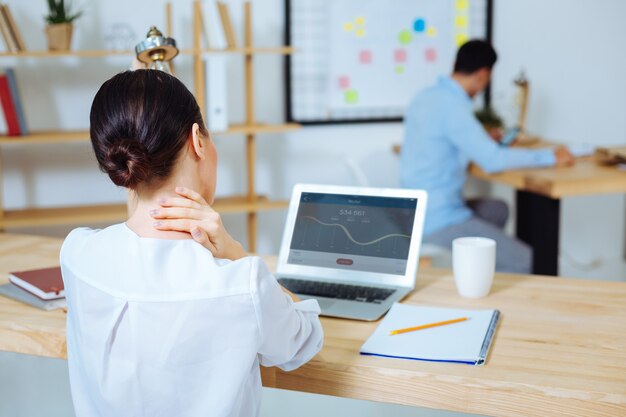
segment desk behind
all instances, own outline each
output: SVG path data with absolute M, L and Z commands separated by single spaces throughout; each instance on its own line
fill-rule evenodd
M 530 192 L 554 199 L 558 199 L 563 197 L 602 194 L 613 193 L 626 193 L 626 172 L 610 166 L 604 166 L 597 164 L 593 158 L 582 158 L 577 160 L 575 165 L 571 167 L 558 168 L 554 167 L 512 170 L 494 174 L 488 174 L 475 165 L 470 166 L 470 173 L 473 177 L 492 182 L 499 183 L 510 186 L 516 190 Z
M 482 367 L 392 359 L 359 355 L 358 350 L 378 324 L 328 318 L 322 318 L 325 334 L 324 348 L 312 361 L 296 371 L 287 373 L 274 368 L 262 368 L 264 386 L 345 397 L 490 415 L 544 416 L 549 415 L 626 415 L 626 283 L 604 282 L 549 278 L 536 276 L 497 275 L 492 292 L 488 297 L 477 300 L 460 298 L 456 293 L 453 280 L 447 270 L 425 270 L 419 273 L 417 289 L 407 298 L 406 303 L 463 308 L 499 308 L 503 314 L 487 364 Z M 60 358 L 65 358 L 65 315 L 62 311 L 46 312 L 0 297 L 0 350 Z M 17 235 L 0 235 L 0 283 L 5 283 L 10 270 L 57 265 L 61 240 Z M 267 258 L 272 268 L 275 258 Z

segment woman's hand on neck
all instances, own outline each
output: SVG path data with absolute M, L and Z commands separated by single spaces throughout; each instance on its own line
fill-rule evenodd
M 159 230 L 154 227 L 155 220 L 151 215 L 151 211 L 161 207 L 160 202 L 163 199 L 180 196 L 175 192 L 176 185 L 181 185 L 193 189 L 199 185 L 183 175 L 176 175 L 164 185 L 154 190 L 140 189 L 136 191 L 130 191 L 129 198 L 134 199 L 134 208 L 126 223 L 128 227 L 138 235 L 142 237 L 158 238 L 163 239 L 193 239 L 189 233 L 174 231 L 167 231 Z
M 210 139 L 204 139 L 199 136 L 197 123 L 195 124 L 187 146 L 178 157 L 175 167 L 171 175 L 164 182 L 156 187 L 145 184 L 130 192 L 131 198 L 128 210 L 132 210 L 126 223 L 130 229 L 140 236 L 165 239 L 192 239 L 190 233 L 175 231 L 158 230 L 155 226 L 155 220 L 151 215 L 151 211 L 161 209 L 160 200 L 175 197 L 180 197 L 175 191 L 176 187 L 183 187 L 200 192 L 211 205 L 215 189 L 215 174 L 217 159 L 214 146 Z
M 166 239 L 192 239 L 191 235 L 187 233 L 174 231 L 163 231 L 159 230 L 154 227 L 155 220 L 150 214 L 151 210 L 154 210 L 160 207 L 159 201 L 162 199 L 175 196 L 176 194 L 173 190 L 170 192 L 164 191 L 154 195 L 149 198 L 145 198 L 137 197 L 137 201 L 134 212 L 130 215 L 126 223 L 129 228 L 139 236 L 144 237 Z

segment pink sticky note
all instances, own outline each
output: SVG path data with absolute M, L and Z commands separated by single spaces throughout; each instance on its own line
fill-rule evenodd
M 406 50 L 404 49 L 396 49 L 394 52 L 394 59 L 396 63 L 402 63 L 406 62 L 407 56 Z
M 350 80 L 348 76 L 340 76 L 338 79 L 339 88 L 343 90 L 348 89 L 350 86 Z
M 359 61 L 363 64 L 370 64 L 372 61 L 372 52 L 369 50 L 361 50 L 359 54 Z
M 437 57 L 437 53 L 435 49 L 433 48 L 427 48 L 425 51 L 425 55 L 426 61 L 431 62 L 432 62 L 436 61 Z

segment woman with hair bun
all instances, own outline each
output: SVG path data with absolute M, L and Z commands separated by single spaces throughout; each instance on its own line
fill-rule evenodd
M 217 154 L 194 97 L 178 79 L 157 70 L 139 70 L 120 73 L 104 83 L 93 100 L 90 117 L 90 137 L 99 166 L 116 185 L 131 189 L 137 202 L 127 221 L 102 229 L 77 228 L 68 235 L 61 250 L 61 264 L 68 306 L 67 347 L 72 395 L 76 416 L 254 416 L 259 414 L 261 390 L 260 365 L 293 370 L 309 360 L 321 349 L 323 337 L 317 300 L 300 301 L 277 283 L 260 258 L 248 256 L 240 243 L 230 236 L 211 205 L 215 193 Z

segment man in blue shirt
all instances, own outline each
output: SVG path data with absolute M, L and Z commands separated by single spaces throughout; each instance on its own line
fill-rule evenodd
M 421 92 L 411 101 L 405 116 L 405 134 L 401 157 L 401 183 L 403 187 L 425 189 L 429 194 L 423 241 L 451 248 L 453 239 L 464 236 L 480 236 L 492 238 L 497 242 L 496 270 L 500 271 L 530 273 L 532 261 L 532 250 L 525 244 L 505 234 L 502 229 L 508 216 L 508 210 L 504 203 L 492 200 L 475 201 L 468 204 L 462 196 L 469 162 L 473 162 L 489 173 L 516 168 L 572 165 L 573 161 L 571 153 L 564 146 L 553 149 L 533 150 L 509 148 L 500 145 L 488 135 L 473 113 L 472 98 L 484 90 L 489 83 L 493 66 L 497 58 L 496 52 L 487 42 L 472 39 L 458 50 L 453 73 L 450 77 L 442 77 L 436 85 Z

